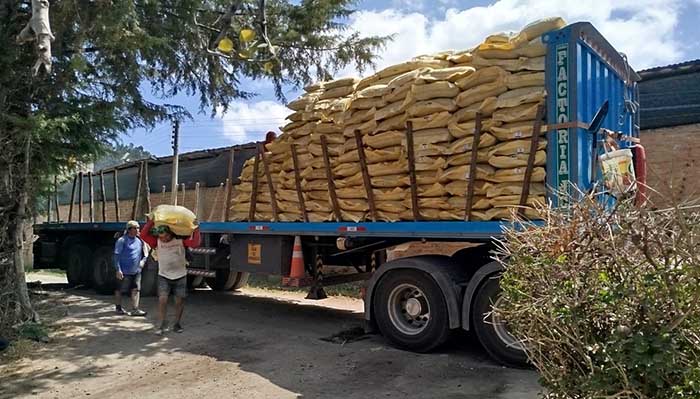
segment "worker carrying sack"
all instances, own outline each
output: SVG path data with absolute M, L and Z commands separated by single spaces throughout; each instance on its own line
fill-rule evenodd
M 173 205 L 159 205 L 149 214 L 149 218 L 153 220 L 155 227 L 163 226 L 167 226 L 173 234 L 180 236 L 188 236 L 192 235 L 193 231 L 198 227 L 196 215 L 191 211 L 185 207 Z

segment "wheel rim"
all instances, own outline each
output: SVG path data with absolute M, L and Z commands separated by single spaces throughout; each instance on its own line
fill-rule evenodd
M 422 290 L 413 284 L 404 283 L 397 286 L 390 292 L 388 303 L 388 315 L 394 327 L 402 333 L 408 335 L 415 335 L 419 334 L 425 330 L 431 321 L 430 306 L 426 296 Z
M 499 316 L 497 312 L 492 311 L 490 317 L 492 326 L 499 340 L 503 342 L 508 348 L 515 349 L 520 351 L 524 351 L 524 348 L 521 342 L 511 334 L 508 330 L 506 322 Z M 502 298 L 499 294 L 499 296 L 494 303 L 493 308 L 498 309 L 502 302 Z

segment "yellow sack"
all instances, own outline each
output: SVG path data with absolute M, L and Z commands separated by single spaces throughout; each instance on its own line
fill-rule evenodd
M 502 156 L 522 154 L 524 153 L 526 154 L 530 152 L 531 146 L 531 140 L 525 140 L 516 140 L 504 142 L 500 143 L 493 147 L 489 152 L 489 156 Z M 537 150 L 542 150 L 546 149 L 547 143 L 546 139 L 543 138 L 538 141 L 538 145 Z
M 325 191 L 327 194 L 329 187 L 328 189 L 328 184 L 326 180 L 311 180 L 309 181 L 302 181 L 302 188 L 304 192 L 321 191 Z
M 446 165 L 448 166 L 469 165 L 471 161 L 472 152 L 470 151 L 453 155 L 447 158 Z M 489 153 L 488 149 L 479 149 L 477 153 L 477 163 L 487 163 L 489 158 Z
M 428 100 L 435 98 L 452 98 L 456 96 L 460 93 L 460 88 L 453 83 L 448 81 L 437 81 L 433 83 L 415 84 L 411 87 L 411 92 L 416 101 Z
M 431 60 L 426 59 L 422 60 L 414 60 L 390 66 L 376 73 L 376 74 L 382 78 L 396 75 L 400 74 L 420 68 L 428 67 L 433 68 L 444 68 L 450 66 L 450 62 L 442 60 Z
M 311 180 L 326 179 L 326 177 L 325 168 L 315 169 L 310 167 L 304 169 L 300 172 L 300 176 L 302 179 Z
M 415 157 L 415 171 L 426 171 L 430 170 L 435 171 L 441 170 L 444 166 L 445 162 L 444 158 L 438 157 L 424 157 Z
M 463 90 L 467 90 L 485 84 L 495 82 L 504 82 L 509 73 L 501 68 L 494 66 L 480 69 L 466 77 L 459 80 L 455 83 Z
M 367 121 L 360 124 L 354 125 L 345 125 L 343 133 L 343 137 L 349 137 L 354 139 L 356 129 L 363 135 L 371 134 L 375 129 L 377 125 L 375 119 L 371 119 Z
M 363 184 L 363 178 L 361 173 L 357 173 L 354 175 L 350 176 L 343 179 L 336 179 L 335 182 L 336 188 L 346 188 L 361 185 Z
M 366 213 L 364 212 L 352 211 L 341 209 L 340 208 L 341 218 L 342 220 L 347 221 L 351 221 L 356 223 L 361 221 L 365 219 Z
M 516 183 L 502 183 L 489 185 L 486 191 L 487 197 L 491 198 L 501 196 L 521 195 L 523 186 L 522 182 L 520 183 L 514 182 Z M 529 191 L 530 195 L 540 196 L 544 196 L 546 192 L 544 183 L 531 183 Z
M 403 149 L 401 146 L 396 146 L 383 149 L 376 149 L 365 148 L 365 154 L 367 163 L 370 164 L 382 162 L 393 161 L 400 159 Z M 359 162 L 359 155 L 357 150 L 353 149 L 340 155 L 336 160 L 336 164 L 344 163 Z
M 492 119 L 499 122 L 506 123 L 534 120 L 536 116 L 538 105 L 538 103 L 534 103 L 530 104 L 524 104 L 516 107 L 500 109 L 494 112 Z
M 456 102 L 459 107 L 466 107 L 470 105 L 484 101 L 486 98 L 500 95 L 508 90 L 505 84 L 504 80 L 499 80 L 477 86 L 466 90 L 460 93 L 456 98 Z
M 534 39 L 529 42 L 524 46 L 515 49 L 515 52 L 518 56 L 523 57 L 533 58 L 545 56 L 547 49 L 546 45 L 542 41 L 540 37 Z
M 376 201 L 375 205 L 377 210 L 379 211 L 393 213 L 399 213 L 405 211 L 406 207 L 404 206 L 402 201 L 389 201 L 384 200 L 380 201 Z
M 382 188 L 388 188 L 403 187 L 408 185 L 408 176 L 405 174 L 398 174 L 394 175 L 390 175 L 384 176 L 372 177 L 372 183 L 373 187 Z
M 466 180 L 468 179 L 470 172 L 470 165 L 461 165 L 459 166 L 451 167 L 445 170 L 441 175 L 439 179 L 440 182 L 444 182 Z M 489 165 L 481 164 L 477 164 L 475 178 L 478 180 L 489 180 L 489 178 L 497 172 Z
M 499 95 L 497 99 L 496 106 L 497 109 L 510 108 L 529 103 L 538 103 L 544 100 L 546 93 L 544 87 L 538 87 L 525 87 L 507 91 Z
M 449 144 L 448 142 L 441 142 L 435 143 L 414 144 L 414 154 L 417 159 L 423 157 L 440 157 L 448 152 Z M 406 152 L 409 147 L 405 146 Z
M 281 212 L 288 213 L 301 214 L 301 211 L 300 206 L 298 202 L 278 201 L 278 210 L 283 211 Z
M 340 209 L 347 211 L 361 212 L 365 212 L 369 210 L 367 201 L 364 199 L 360 200 L 356 199 L 342 199 L 338 198 L 338 205 Z
M 520 202 L 520 195 L 512 195 L 508 196 L 500 196 L 492 198 L 491 201 L 493 207 L 498 208 L 513 206 L 518 206 Z M 545 196 L 537 196 L 531 195 L 527 198 L 525 206 L 529 206 L 532 207 L 537 206 L 541 206 L 545 204 Z
M 418 204 L 419 208 L 424 209 L 428 208 L 431 209 L 450 209 L 450 205 L 447 203 L 447 199 L 438 197 L 439 198 L 418 198 Z M 409 209 L 411 208 L 412 204 L 412 198 L 408 198 L 403 201 L 404 206 Z
M 509 168 L 513 168 L 527 165 L 529 157 L 529 153 L 521 153 L 517 154 L 504 156 L 491 156 L 488 161 L 488 163 L 496 168 L 506 169 Z M 546 151 L 538 151 L 535 153 L 534 166 L 543 166 L 546 162 Z
M 441 212 L 445 212 L 439 209 L 423 208 L 419 208 L 419 213 L 423 220 L 440 220 L 440 216 Z M 413 211 L 409 208 L 399 214 L 401 220 L 414 220 Z
M 324 222 L 330 220 L 331 216 L 331 214 L 327 212 L 309 212 L 308 211 L 307 216 L 310 222 Z
M 420 84 L 441 81 L 455 82 L 470 75 L 475 72 L 475 68 L 463 66 L 464 67 L 454 67 L 439 69 L 428 69 L 422 72 L 416 81 L 416 84 Z
M 458 52 L 448 56 L 447 60 L 455 64 L 462 64 L 469 63 L 472 59 L 472 55 L 470 51 L 461 51 L 463 52 Z
M 491 175 L 485 177 L 486 180 L 497 183 L 510 182 L 521 182 L 524 180 L 525 170 L 524 166 L 519 168 L 509 169 L 498 169 Z M 544 167 L 534 167 L 532 173 L 531 182 L 544 182 L 546 174 Z
M 327 122 L 325 123 L 318 123 L 315 127 L 315 132 L 311 135 L 331 134 L 338 133 L 342 133 L 343 129 L 342 125 L 334 123 Z
M 449 111 L 444 111 L 442 112 L 434 113 L 421 117 L 408 119 L 412 124 L 413 129 L 417 131 L 424 129 L 430 129 L 435 128 L 446 127 L 452 115 Z
M 375 134 L 381 132 L 392 130 L 405 129 L 406 127 L 406 122 L 409 116 L 404 113 L 401 113 L 397 115 L 381 121 L 377 126 L 375 130 Z
M 375 111 L 374 116 L 374 120 L 381 120 L 389 118 L 399 114 L 403 113 L 405 109 L 403 102 L 403 100 L 399 100 L 391 103 Z
M 499 207 L 497 208 L 492 208 L 486 211 L 487 220 L 510 220 L 514 219 L 514 216 L 518 209 L 517 207 Z M 530 208 L 524 208 L 523 214 L 525 218 L 530 219 L 535 219 L 540 216 L 538 212 L 534 209 Z
M 551 17 L 538 20 L 531 23 L 522 28 L 517 38 L 523 39 L 527 42 L 539 37 L 545 33 L 563 28 L 566 24 L 565 20 L 560 17 Z
M 329 90 L 342 87 L 351 87 L 355 85 L 359 80 L 358 78 L 354 77 L 347 77 L 343 78 L 339 78 L 334 80 L 328 81 L 322 83 L 322 89 Z
M 307 122 L 305 121 L 295 121 L 288 123 L 287 123 L 279 129 L 283 132 L 288 132 L 299 128 L 307 124 Z
M 456 123 L 453 118 L 448 125 L 448 129 L 452 137 L 459 138 L 475 135 L 474 134 L 476 127 L 476 121 L 472 120 L 461 123 Z M 499 125 L 501 123 L 489 118 L 482 120 L 481 130 L 482 132 L 489 131 L 495 126 Z
M 342 123 L 346 125 L 360 124 L 363 122 L 373 119 L 376 111 L 373 107 L 369 109 L 351 111 L 347 111 L 350 113 L 343 119 Z
M 370 86 L 360 90 L 355 94 L 356 98 L 367 98 L 380 97 L 386 94 L 389 90 L 387 84 L 377 84 Z
M 474 120 L 478 111 L 482 114 L 482 120 L 492 115 L 496 108 L 497 97 L 493 96 L 484 99 L 481 103 L 477 102 L 459 110 L 453 114 L 452 121 L 459 123 L 467 121 Z
M 466 209 L 458 210 L 441 211 L 439 214 L 439 220 L 455 220 L 464 221 L 466 216 Z M 473 210 L 471 213 L 471 221 L 485 221 L 490 220 L 486 211 Z
M 375 135 L 368 135 L 363 137 L 363 142 L 364 144 L 376 149 L 380 149 L 400 145 L 405 138 L 405 133 L 397 130 L 383 132 Z
M 343 144 L 337 145 L 330 144 L 326 147 L 327 149 L 328 155 L 332 157 L 341 155 L 343 152 Z M 315 155 L 315 156 L 319 157 L 323 156 L 323 152 L 321 144 L 309 144 L 308 148 L 311 154 Z
M 495 126 L 490 129 L 490 132 L 500 141 L 505 141 L 526 138 L 532 137 L 532 134 L 534 126 L 534 121 L 522 121 L 520 122 L 509 123 L 499 126 Z M 545 135 L 548 127 L 542 123 L 540 131 L 540 135 Z
M 472 209 L 477 210 L 483 210 L 487 209 L 491 207 L 491 201 L 483 196 L 478 196 L 474 195 L 472 202 Z M 462 210 L 466 208 L 466 204 L 467 200 L 466 196 L 455 196 L 448 199 L 448 203 L 452 209 L 458 210 Z
M 412 117 L 419 117 L 438 112 L 447 111 L 451 112 L 456 110 L 457 106 L 453 99 L 445 98 L 436 99 L 421 101 L 412 104 L 407 110 L 408 115 Z
M 450 131 L 446 128 L 433 128 L 431 129 L 417 130 L 413 132 L 413 140 L 414 146 L 418 146 L 438 143 L 445 142 L 449 142 L 451 138 L 450 135 Z M 407 145 L 405 136 L 404 132 L 401 144 L 405 147 Z
M 455 154 L 472 151 L 473 140 L 473 136 L 467 136 L 450 144 L 450 146 L 448 150 L 448 154 Z M 480 136 L 478 148 L 480 149 L 492 146 L 497 142 L 495 137 L 488 133 L 482 133 Z
M 357 98 L 352 100 L 348 108 L 353 110 L 360 109 L 369 109 L 373 108 L 378 109 L 386 105 L 387 101 L 379 96 L 374 98 Z
M 442 184 L 437 183 L 430 185 L 418 186 L 417 192 L 419 197 L 441 197 L 446 196 L 447 192 Z
M 467 180 L 454 180 L 456 181 L 451 181 L 445 185 L 445 189 L 450 195 L 457 196 L 465 197 L 467 193 L 469 181 Z M 492 184 L 482 180 L 475 180 L 474 190 L 474 194 L 482 196 L 487 194 L 487 190 L 492 186 Z
M 430 185 L 439 182 L 439 178 L 442 172 L 443 171 L 421 171 L 416 173 L 416 181 L 418 185 Z M 410 182 L 410 179 L 407 175 L 403 178 L 407 186 Z
M 370 176 L 375 177 L 386 176 L 399 174 L 407 172 L 407 165 L 408 163 L 406 159 L 402 159 L 395 162 L 391 162 L 372 164 L 367 167 Z M 359 164 L 358 169 L 359 171 Z

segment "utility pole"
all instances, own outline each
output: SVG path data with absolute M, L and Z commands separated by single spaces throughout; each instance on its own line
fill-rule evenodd
M 179 120 L 173 120 L 172 133 L 172 143 L 173 153 L 172 170 L 171 193 L 171 201 L 173 205 L 177 205 L 178 183 L 179 154 Z

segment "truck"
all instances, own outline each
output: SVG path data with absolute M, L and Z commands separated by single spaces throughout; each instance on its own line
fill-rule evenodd
M 499 302 L 499 277 L 505 268 L 490 253 L 512 223 L 507 221 L 430 221 L 424 220 L 389 222 L 235 222 L 200 218 L 203 246 L 195 250 L 188 268 L 191 284 L 198 285 L 204 278 L 213 290 L 233 290 L 244 286 L 250 273 L 284 276 L 293 285 L 306 286 L 312 299 L 325 299 L 324 287 L 356 281 L 364 282 L 364 317 L 367 330 L 379 332 L 396 347 L 419 352 L 428 352 L 443 344 L 455 330 L 472 331 L 491 357 L 506 365 L 520 365 L 527 361 L 521 343 L 510 334 L 506 323 L 490 310 Z M 632 147 L 639 133 L 638 96 L 635 83 L 640 79 L 625 59 L 589 22 L 578 22 L 541 36 L 547 47 L 545 74 L 547 96 L 545 108 L 547 147 L 546 179 L 548 201 L 555 206 L 565 206 L 561 193 L 574 185 L 584 192 L 599 186 L 602 174 L 596 157 L 603 152 L 601 142 L 611 137 L 599 131 L 614 131 L 620 148 Z M 106 202 L 103 173 L 99 173 L 102 195 L 103 222 L 94 221 L 92 188 L 94 176 L 90 176 L 90 221 L 54 220 L 35 225 L 34 267 L 66 268 L 70 284 L 93 285 L 101 294 L 113 291 L 112 247 L 116 235 L 123 230 L 124 220 L 105 221 Z M 451 255 L 419 255 L 387 260 L 387 250 L 398 245 L 415 241 L 464 243 L 464 248 Z M 208 164 L 208 175 L 228 174 L 227 187 L 231 186 L 245 161 L 256 153 L 255 143 L 231 148 L 229 163 Z M 158 174 L 150 173 L 155 178 L 143 185 L 143 175 L 148 169 L 148 164 L 139 168 L 137 186 L 127 196 L 139 198 L 140 193 L 158 192 Z M 294 239 L 301 243 L 304 270 L 302 278 L 290 278 Z M 155 269 L 147 266 L 142 280 L 145 293 L 155 290 Z M 118 181 L 115 168 L 113 199 L 118 212 Z M 80 183 L 80 211 L 83 206 L 82 177 Z M 74 179 L 70 205 L 72 214 L 75 189 Z M 220 194 L 230 201 L 230 189 Z M 161 173 L 161 183 L 167 182 L 167 173 Z M 185 155 L 180 167 L 188 163 Z M 337 269 L 344 273 L 330 273 Z

